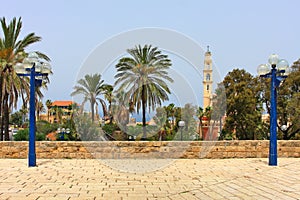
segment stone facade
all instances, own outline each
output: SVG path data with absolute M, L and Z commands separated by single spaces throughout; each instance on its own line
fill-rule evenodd
M 179 158 L 187 159 L 192 158 L 209 158 L 213 159 L 222 158 L 259 158 L 268 157 L 269 141 L 267 140 L 251 140 L 241 141 L 233 140 L 231 141 L 196 141 L 192 142 L 170 141 L 156 141 L 152 142 L 138 141 L 132 141 L 96 142 L 94 141 L 88 142 L 44 141 L 36 142 L 36 148 L 37 158 L 76 158 L 80 159 L 95 158 L 105 158 L 109 159 L 118 158 Z M 0 142 L 0 158 L 27 158 L 28 150 L 28 142 L 5 142 Z M 286 141 L 278 141 L 278 157 L 300 157 L 300 141 L 296 140 Z

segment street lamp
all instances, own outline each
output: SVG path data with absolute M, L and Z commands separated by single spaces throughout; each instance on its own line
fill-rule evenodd
M 183 136 L 182 131 L 184 130 L 182 130 L 185 125 L 185 121 L 182 121 L 182 120 L 178 122 L 178 126 L 180 127 L 181 131 L 181 142 L 183 140 Z
M 135 141 L 136 140 L 136 136 L 134 135 L 129 135 L 128 139 L 129 137 L 129 141 Z
M 270 133 L 269 154 L 269 165 L 272 166 L 277 166 L 277 92 L 276 88 L 279 86 L 280 82 L 286 78 L 289 72 L 289 68 L 288 63 L 287 61 L 283 59 L 279 59 L 278 55 L 274 54 L 272 54 L 269 58 L 269 64 L 263 64 L 258 66 L 257 71 L 261 78 L 262 77 L 267 78 L 271 78 L 271 96 L 270 103 L 271 101 L 270 122 Z M 271 68 L 270 70 L 270 66 L 271 64 Z
M 65 129 L 65 128 L 60 129 L 62 128 L 58 128 L 57 131 L 58 134 L 60 134 L 60 138 L 62 141 L 66 139 L 65 138 L 64 135 L 67 134 L 71 133 L 70 132 L 70 129 L 68 128 Z
M 51 68 L 49 64 L 48 63 L 44 63 L 39 60 L 38 55 L 34 52 L 28 53 L 28 57 L 23 60 L 23 63 L 17 63 L 14 69 L 16 73 L 20 76 L 29 76 L 30 78 L 30 108 L 29 119 L 30 123 L 29 128 L 29 142 L 28 159 L 28 163 L 29 167 L 33 167 L 36 166 L 36 159 L 35 136 L 36 121 L 35 116 L 35 87 L 37 86 L 41 86 L 42 80 L 47 78 L 48 74 L 52 73 L 51 72 Z

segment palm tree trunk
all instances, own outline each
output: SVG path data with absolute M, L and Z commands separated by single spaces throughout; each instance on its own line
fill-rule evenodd
M 145 91 L 145 87 L 143 84 L 142 89 L 142 97 L 141 95 L 142 101 L 142 119 L 143 131 L 143 135 L 142 139 L 145 140 L 146 140 L 147 136 L 146 129 L 146 98 Z
M 3 119 L 4 123 L 4 138 L 7 142 L 9 139 L 9 112 L 8 99 L 9 95 L 5 92 L 4 99 L 3 104 L 4 102 L 3 109 L 3 115 L 4 113 L 3 117 L 4 121 Z
M 38 107 L 37 112 L 37 118 L 36 116 L 38 122 L 40 119 L 40 112 Z
M 3 109 L 2 111 L 2 104 L 0 107 L 1 107 L 0 111 L 1 109 L 0 116 L 1 116 L 0 119 L 1 120 L 0 123 L 0 128 L 1 134 L 0 139 L 2 142 L 4 138 L 3 135 L 4 130 L 3 127 L 4 123 L 3 112 L 2 113 Z
M 27 112 L 24 111 L 27 109 L 27 103 L 25 99 L 24 94 L 21 89 L 22 104 L 22 124 L 24 124 L 25 120 L 25 119 Z
M 113 120 L 112 108 L 111 107 L 112 102 L 110 100 L 109 102 L 109 110 L 110 120 L 110 124 L 112 124 Z
M 94 121 L 94 102 L 91 102 L 91 111 L 92 117 L 91 115 L 92 118 L 93 123 Z
M 3 114 L 2 110 L 3 112 L 2 105 L 2 76 L 1 74 L 0 83 L 0 121 L 1 119 L 0 124 L 0 141 L 3 141 Z
M 101 99 L 99 99 L 99 101 L 102 107 L 103 113 L 103 119 L 106 120 L 109 114 L 107 110 L 105 101 Z M 97 111 L 98 113 L 98 110 Z
M 4 138 L 3 135 L 4 130 L 3 127 L 4 123 L 4 119 L 1 114 L 1 118 L 0 127 L 1 125 L 0 129 L 1 133 L 1 137 L 0 138 L 2 142 Z

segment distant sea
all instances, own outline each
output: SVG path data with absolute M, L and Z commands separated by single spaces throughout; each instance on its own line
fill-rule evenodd
M 142 114 L 133 113 L 131 116 L 131 117 L 136 119 L 136 122 L 142 122 Z M 146 114 L 146 122 L 150 121 L 155 114 L 154 112 L 149 113 L 151 114 L 147 113 Z M 103 115 L 103 112 L 100 111 L 99 114 L 102 118 Z

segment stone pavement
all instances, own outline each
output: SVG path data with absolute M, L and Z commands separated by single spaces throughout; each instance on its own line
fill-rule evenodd
M 38 167 L 27 168 L 27 159 L 0 159 L 0 199 L 31 199 L 45 199 L 49 200 L 54 199 L 136 199 L 186 199 L 190 200 L 195 199 L 300 199 L 300 158 L 279 158 L 279 166 L 275 167 L 268 166 L 267 159 L 252 158 L 254 159 L 195 159 L 161 160 L 120 160 L 72 159 L 37 159 Z

